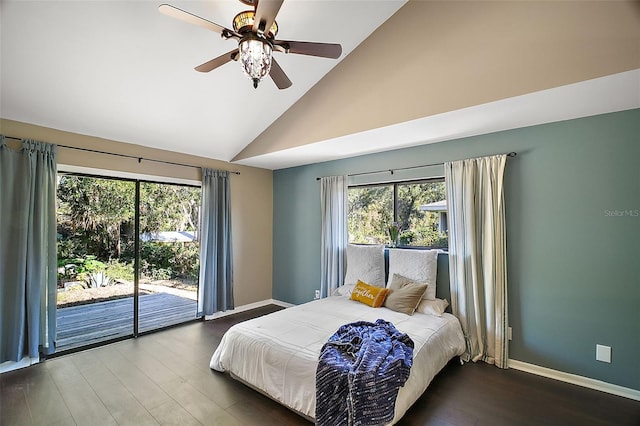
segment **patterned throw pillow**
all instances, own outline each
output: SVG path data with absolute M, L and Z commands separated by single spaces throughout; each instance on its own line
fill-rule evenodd
M 389 249 L 389 278 L 387 288 L 390 284 L 394 274 L 398 274 L 419 283 L 427 283 L 429 286 L 422 297 L 424 299 L 435 300 L 436 295 L 437 262 L 438 254 L 438 250 L 424 250 L 402 249 Z
M 350 299 L 360 302 L 375 308 L 379 308 L 383 304 L 389 290 L 383 287 L 371 286 L 359 280 L 358 281 L 351 294 Z
M 384 249 L 384 245 L 360 245 L 348 244 L 346 251 L 346 272 L 343 285 L 357 284 L 357 280 L 362 280 L 368 284 L 381 287 L 385 287 L 385 272 Z

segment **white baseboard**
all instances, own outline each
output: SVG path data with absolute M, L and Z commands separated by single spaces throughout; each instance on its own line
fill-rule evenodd
M 227 316 L 235 314 L 257 308 L 270 305 L 276 305 L 281 306 L 285 308 L 295 306 L 289 303 L 273 299 L 269 299 L 240 306 L 239 306 L 231 310 L 217 312 L 212 315 L 205 316 L 205 320 L 210 320 Z
M 572 374 L 551 369 L 515 360 L 509 360 L 508 364 L 509 368 L 557 380 L 600 391 L 635 400 L 640 401 L 640 391 L 612 384 L 598 380 Z
M 273 299 L 269 299 L 269 303 L 284 307 L 286 308 L 296 306 L 295 304 L 290 303 Z

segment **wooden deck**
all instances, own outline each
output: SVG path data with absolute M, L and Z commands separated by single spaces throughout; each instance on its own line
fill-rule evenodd
M 133 334 L 133 297 L 58 309 L 57 318 L 56 349 L 61 351 Z M 139 299 L 139 333 L 196 319 L 197 301 L 165 293 L 156 294 L 141 295 Z

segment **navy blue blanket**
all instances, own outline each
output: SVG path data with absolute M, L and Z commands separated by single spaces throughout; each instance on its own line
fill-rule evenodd
M 392 323 L 379 319 L 374 323 L 361 321 L 341 326 L 322 348 L 316 373 L 316 424 L 321 426 L 340 425 L 384 425 L 393 419 L 396 399 L 399 388 L 407 381 L 412 364 L 414 343 L 407 335 L 398 331 Z

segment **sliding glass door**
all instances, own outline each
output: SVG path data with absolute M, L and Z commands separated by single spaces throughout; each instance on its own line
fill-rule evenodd
M 58 351 L 92 344 L 133 334 L 134 316 L 134 252 L 135 182 L 86 176 L 60 175 L 58 179 L 57 202 L 58 289 L 57 294 L 57 322 L 56 345 Z
M 139 314 L 139 333 L 195 319 L 197 311 L 198 280 L 199 270 L 199 236 L 198 231 L 201 189 L 194 187 L 142 182 L 140 186 L 140 225 Z
M 60 174 L 58 180 L 58 275 L 56 348 L 58 352 L 134 335 L 175 324 L 195 319 L 197 308 L 200 192 L 199 187 L 87 176 Z

